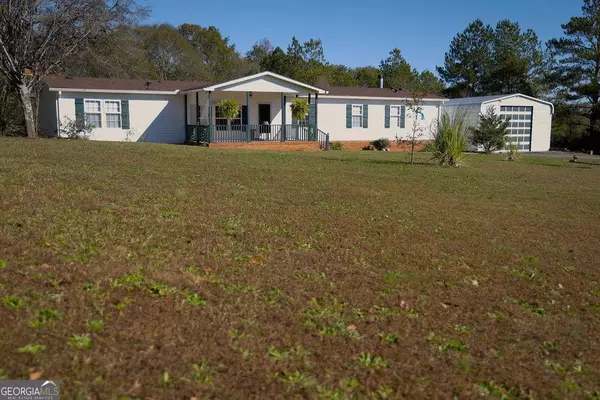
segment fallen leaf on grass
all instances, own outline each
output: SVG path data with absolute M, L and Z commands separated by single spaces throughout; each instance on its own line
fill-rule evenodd
M 253 264 L 258 264 L 262 263 L 263 259 L 261 257 L 257 256 L 253 256 L 250 260 L 250 263 Z

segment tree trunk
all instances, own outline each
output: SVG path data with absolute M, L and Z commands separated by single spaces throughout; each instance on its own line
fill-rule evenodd
M 35 115 L 32 99 L 32 92 L 31 88 L 24 83 L 18 86 L 19 95 L 23 109 L 24 116 L 26 125 L 27 135 L 30 138 L 38 138 L 37 122 L 36 124 L 37 119 Z

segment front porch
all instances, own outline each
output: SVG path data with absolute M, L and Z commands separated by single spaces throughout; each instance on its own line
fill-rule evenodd
M 329 135 L 318 129 L 318 96 L 323 90 L 271 73 L 262 73 L 256 75 L 217 85 L 185 91 L 186 143 L 191 144 L 270 142 L 319 142 L 319 148 L 329 149 Z M 237 117 L 228 121 L 220 115 L 219 104 L 223 99 L 232 99 L 241 105 Z M 309 106 L 309 113 L 303 120 L 295 120 L 292 116 L 290 104 L 298 96 L 307 99 Z
M 293 124 L 283 125 L 275 124 L 271 125 L 265 124 L 260 125 L 188 125 L 186 132 L 186 144 L 199 144 L 249 142 L 318 142 L 321 149 L 329 149 L 329 134 L 318 130 L 317 126 L 313 124 Z

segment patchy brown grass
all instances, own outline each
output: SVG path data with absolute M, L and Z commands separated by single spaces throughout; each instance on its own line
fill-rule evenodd
M 1 139 L 0 152 L 0 375 L 14 380 L 37 376 L 63 380 L 65 398 L 190 398 L 306 397 L 311 398 L 409 398 L 501 396 L 548 398 L 594 398 L 600 390 L 600 272 L 597 265 L 600 242 L 600 169 L 555 159 L 525 157 L 514 164 L 495 156 L 469 156 L 463 168 L 449 169 L 427 164 L 406 166 L 407 154 L 372 152 L 275 153 L 160 145 L 74 141 Z

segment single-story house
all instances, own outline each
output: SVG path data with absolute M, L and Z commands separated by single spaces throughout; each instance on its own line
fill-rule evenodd
M 167 143 L 203 142 L 210 143 L 245 142 L 314 142 L 324 146 L 333 141 L 362 145 L 381 137 L 392 139 L 409 136 L 415 117 L 424 129 L 423 141 L 431 138 L 430 126 L 437 119 L 448 100 L 436 95 L 427 95 L 423 98 L 422 111 L 413 116 L 407 105 L 413 94 L 407 91 L 381 88 L 335 87 L 319 88 L 270 72 L 261 73 L 217 84 L 192 81 L 129 80 L 54 76 L 47 77 L 40 98 L 40 131 L 62 137 L 70 121 L 91 126 L 91 140 L 125 141 L 141 141 Z M 238 117 L 229 122 L 220 115 L 219 101 L 232 97 L 241 105 Z M 301 121 L 293 120 L 290 105 L 295 97 L 306 98 L 310 104 L 308 117 Z
M 470 126 L 477 126 L 480 113 L 484 115 L 491 106 L 498 115 L 510 120 L 508 140 L 517 142 L 519 151 L 545 152 L 549 150 L 551 137 L 552 116 L 554 112 L 554 107 L 552 103 L 522 94 L 511 94 L 509 95 L 501 95 L 455 99 L 445 102 L 443 108 L 450 113 L 456 112 L 458 110 L 465 113 Z

